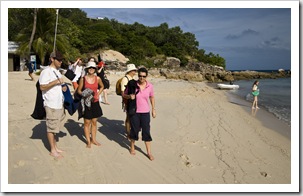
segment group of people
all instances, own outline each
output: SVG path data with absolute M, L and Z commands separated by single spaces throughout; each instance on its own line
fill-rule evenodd
M 154 119 L 156 116 L 154 90 L 153 85 L 147 81 L 148 71 L 144 67 L 137 69 L 134 64 L 128 64 L 126 74 L 121 86 L 122 94 L 122 99 L 129 100 L 124 102 L 124 110 L 126 114 L 125 126 L 127 137 L 130 141 L 130 154 L 135 156 L 135 143 L 139 138 L 139 133 L 142 129 L 142 139 L 145 143 L 148 157 L 150 160 L 154 160 L 151 150 L 151 144 L 152 138 L 150 132 L 150 112 Z M 86 140 L 86 147 L 91 149 L 91 144 L 102 146 L 96 139 L 97 127 L 97 119 L 103 115 L 99 100 L 101 94 L 106 89 L 100 76 L 104 70 L 103 65 L 97 64 L 95 58 L 90 58 L 84 67 L 81 59 L 77 59 L 75 63 L 70 66 L 70 69 L 74 69 L 75 77 L 72 83 L 76 93 L 86 100 L 90 100 L 85 102 L 83 110 L 84 126 L 84 133 Z M 63 94 L 67 89 L 62 76 L 58 69 L 61 67 L 63 57 L 60 52 L 56 51 L 50 55 L 51 64 L 41 72 L 39 79 L 40 87 L 42 94 L 44 106 L 46 113 L 46 118 L 47 136 L 50 146 L 50 155 L 56 158 L 63 158 L 62 154 L 63 150 L 58 148 L 56 141 L 55 136 L 59 131 L 61 124 L 65 117 L 65 113 L 63 105 L 64 101 Z M 127 93 L 129 81 L 135 81 L 137 91 L 133 93 Z M 136 113 L 129 113 L 127 108 L 130 101 L 135 101 Z M 138 72 L 138 80 L 133 79 Z M 150 102 L 152 110 L 150 111 Z M 83 65 L 82 69 L 78 68 Z M 104 103 L 107 103 L 106 98 Z
M 108 105 L 110 105 L 109 101 L 108 103 L 107 93 L 107 89 L 109 89 L 109 85 L 104 81 L 108 78 L 107 77 L 105 73 L 105 64 L 102 60 L 101 58 L 97 61 L 94 57 L 90 57 L 88 61 L 91 62 L 95 62 L 97 66 L 96 70 L 97 69 L 95 74 L 100 77 L 104 85 L 103 94 L 103 100 L 101 94 L 98 100 L 102 103 Z M 69 70 L 70 70 L 74 73 L 74 77 L 72 80 L 72 84 L 75 91 L 79 85 L 80 78 L 84 76 L 86 74 L 85 69 L 85 62 L 84 64 L 81 58 L 78 58 L 74 63 L 70 63 L 69 66 Z

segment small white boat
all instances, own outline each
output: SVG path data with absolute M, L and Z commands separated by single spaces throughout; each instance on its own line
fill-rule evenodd
M 220 89 L 225 89 L 229 90 L 234 89 L 238 89 L 239 87 L 239 85 L 231 84 L 217 84 L 217 87 Z

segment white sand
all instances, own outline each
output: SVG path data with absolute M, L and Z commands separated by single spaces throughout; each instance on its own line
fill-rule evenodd
M 229 102 L 223 91 L 212 88 L 202 82 L 188 82 L 179 80 L 167 80 L 163 78 L 149 78 L 154 85 L 156 102 L 157 117 L 151 121 L 152 149 L 155 160 L 151 161 L 147 158 L 144 143 L 140 139 L 136 144 L 136 156 L 129 155 L 129 143 L 124 134 L 124 124 L 125 114 L 121 109 L 121 98 L 114 93 L 115 83 L 120 76 L 112 73 L 109 77 L 111 83 L 109 98 L 110 106 L 101 104 L 104 115 L 98 121 L 97 139 L 102 144 L 101 148 L 93 145 L 91 149 L 86 148 L 83 132 L 83 119 L 78 120 L 78 113 L 71 116 L 68 113 L 57 145 L 65 150 L 63 159 L 56 160 L 49 155 L 45 122 L 34 119 L 29 115 L 33 112 L 36 94 L 35 82 L 29 81 L 27 72 L 9 72 L 8 129 L 8 184 L 15 184 L 291 184 L 291 142 L 289 138 L 282 135 L 276 130 L 264 124 L 243 107 Z M 123 190 L 110 189 L 114 191 L 140 191 L 140 185 L 133 190 L 129 190 L 127 186 L 123 186 Z M 290 126 L 276 128 L 284 131 L 290 131 Z M 273 124 L 280 123 L 277 119 L 269 119 Z M 69 191 L 74 191 L 81 187 L 80 185 Z M 178 190 L 178 185 L 176 189 L 167 188 L 171 191 Z M 93 191 L 82 188 L 83 192 Z M 230 191 L 237 191 L 232 187 Z M 57 191 L 50 188 L 48 191 Z M 105 191 L 101 187 L 99 191 Z M 215 192 L 216 187 L 212 187 Z M 152 192 L 157 190 L 148 190 Z

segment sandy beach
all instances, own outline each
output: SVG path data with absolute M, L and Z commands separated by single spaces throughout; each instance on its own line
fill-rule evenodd
M 98 127 L 97 138 L 102 147 L 93 146 L 87 149 L 83 132 L 83 119 L 78 120 L 78 113 L 71 116 L 67 113 L 62 130 L 59 135 L 58 146 L 66 151 L 63 154 L 64 158 L 57 160 L 50 156 L 47 138 L 45 121 L 36 120 L 31 117 L 34 107 L 36 95 L 35 82 L 29 80 L 27 72 L 8 72 L 8 80 L 8 184 L 12 185 L 21 184 L 80 184 L 70 191 L 80 190 L 87 192 L 94 191 L 85 189 L 80 185 L 97 184 L 192 184 L 196 185 L 219 184 L 291 184 L 291 143 L 290 134 L 291 128 L 268 113 L 260 110 L 252 115 L 250 105 L 235 103 L 226 96 L 226 92 L 212 87 L 203 82 L 191 82 L 180 80 L 168 80 L 164 78 L 147 78 L 154 84 L 156 104 L 157 117 L 151 120 L 152 150 L 155 160 L 151 162 L 147 157 L 144 143 L 140 139 L 136 144 L 136 155 L 132 156 L 129 152 L 129 141 L 125 138 L 124 126 L 125 114 L 121 108 L 121 98 L 115 94 L 115 83 L 122 75 L 111 72 L 109 78 L 111 85 L 108 96 L 110 105 L 101 104 L 104 115 L 98 119 Z M 142 191 L 138 186 L 133 190 L 123 186 L 124 191 Z M 98 192 L 106 190 L 99 186 L 101 190 L 93 190 Z M 71 84 L 69 80 L 65 78 L 66 83 Z M 256 190 L 251 186 L 251 191 Z M 36 81 L 39 77 L 35 75 Z M 158 190 L 148 190 L 152 192 Z M 178 189 L 165 191 L 174 191 Z

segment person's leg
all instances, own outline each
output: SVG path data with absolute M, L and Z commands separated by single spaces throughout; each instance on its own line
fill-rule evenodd
M 129 139 L 131 126 L 130 125 L 129 115 L 126 113 L 125 128 L 127 136 L 128 140 Z
M 130 140 L 130 153 L 131 155 L 135 155 L 135 141 L 138 140 L 138 136 L 140 128 L 139 114 L 138 116 L 138 114 L 134 114 L 134 115 L 129 116 L 130 130 L 129 138 Z
M 33 75 L 32 76 L 33 72 L 31 71 L 29 71 L 28 75 L 30 76 L 32 81 L 35 81 Z
M 63 156 L 59 153 L 62 152 L 64 152 L 58 148 L 56 143 L 55 134 L 59 132 L 60 124 L 61 124 L 60 122 L 62 114 L 63 109 L 60 110 L 56 109 L 52 109 L 46 106 L 45 108 L 46 114 L 46 121 L 47 133 L 47 137 L 49 142 L 50 148 L 50 155 L 56 158 L 60 158 Z
M 87 146 L 85 147 L 90 148 L 91 148 L 90 133 L 91 123 L 91 119 L 84 119 L 84 134 L 86 138 L 87 142 Z
M 154 158 L 152 154 L 151 153 L 151 141 L 146 141 L 145 144 L 147 152 L 147 155 L 148 157 L 151 161 L 155 159 Z
M 57 151 L 56 142 L 55 138 L 54 133 L 50 132 L 47 132 L 47 136 L 50 146 L 51 150 L 50 148 L 50 155 L 56 158 L 60 158 L 64 157 L 60 154 L 61 153 Z
M 150 113 L 143 113 L 145 114 L 141 114 L 140 119 L 140 123 L 142 130 L 142 139 L 145 143 L 147 154 L 147 155 L 150 160 L 154 160 L 154 158 L 151 152 L 151 144 L 152 138 L 150 132 Z
M 259 109 L 258 104 L 258 96 L 255 96 L 255 103 L 256 109 Z
M 108 102 L 107 93 L 107 89 L 104 89 L 103 92 L 104 99 L 104 103 L 108 105 L 111 103 Z
M 256 100 L 256 96 L 254 96 L 252 105 L 252 109 L 256 108 L 255 107 Z
M 136 154 L 135 151 L 135 140 L 131 139 L 130 148 L 130 153 L 131 155 L 135 155 Z
M 63 107 L 62 109 L 61 109 L 57 111 L 58 113 L 58 117 L 60 120 L 60 121 L 58 125 L 58 130 L 59 130 L 61 126 L 64 121 L 65 117 L 66 117 L 65 110 Z M 58 148 L 56 144 L 56 137 L 55 139 L 55 147 L 57 151 L 58 152 L 60 153 L 65 152 L 63 150 Z
M 98 141 L 97 143 L 96 137 L 97 129 L 97 118 L 93 118 L 91 121 L 91 131 L 92 139 L 92 143 L 98 146 L 102 146 L 101 145 Z

